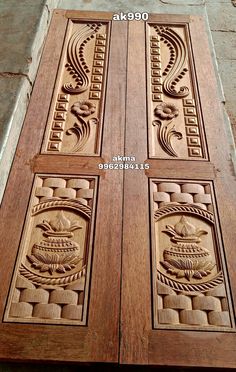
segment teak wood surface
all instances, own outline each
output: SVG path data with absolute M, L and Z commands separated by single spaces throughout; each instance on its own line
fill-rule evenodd
M 150 178 L 164 179 L 213 181 L 216 198 L 225 259 L 224 268 L 228 274 L 233 305 L 236 300 L 236 276 L 234 268 L 235 259 L 236 221 L 235 213 L 236 197 L 236 183 L 218 95 L 216 81 L 203 22 L 200 17 L 165 15 L 150 15 L 149 22 L 170 23 L 174 24 L 188 23 L 204 123 L 209 160 L 148 159 L 147 92 L 145 49 L 145 23 L 141 21 L 123 22 L 112 22 L 112 13 L 68 11 L 54 11 L 54 13 L 33 92 L 0 211 L 0 268 L 0 313 L 3 320 L 6 303 L 25 219 L 32 185 L 35 173 L 86 175 L 99 176 L 99 183 L 95 223 L 94 245 L 91 271 L 88 312 L 88 321 L 86 326 L 10 323 L 1 321 L 0 330 L 0 356 L 1 360 L 22 361 L 107 362 L 115 364 L 199 367 L 219 367 L 236 368 L 236 334 L 234 329 L 228 332 L 174 329 L 153 329 L 152 285 L 151 225 L 148 184 Z M 102 140 L 102 153 L 96 157 L 39 154 L 42 143 L 65 35 L 68 18 L 95 21 L 111 21 L 110 45 Z M 147 170 L 100 170 L 97 164 L 111 161 L 115 155 L 136 156 L 136 163 L 148 163 L 151 167 Z
M 64 174 L 73 174 L 100 175 L 94 243 L 95 249 L 93 253 L 88 322 L 86 326 L 57 326 L 29 324 L 2 323 L 0 333 L 0 355 L 2 359 L 11 360 L 33 360 L 91 362 L 118 362 L 120 297 L 120 275 L 122 224 L 122 209 L 123 175 L 122 171 L 115 172 L 99 171 L 98 164 L 102 159 L 86 157 L 70 159 L 66 156 L 39 155 L 53 89 L 67 22 L 67 12 L 61 11 L 55 11 L 35 84 L 33 93 L 14 161 L 1 209 L 1 318 L 3 314 L 19 243 L 28 201 L 32 185 L 34 173 L 43 173 Z M 127 25 L 121 22 L 113 25 L 112 30 L 109 60 L 110 64 L 107 85 L 107 91 L 113 93 L 107 95 L 103 137 L 102 158 L 108 160 L 115 154 L 123 153 L 125 113 L 126 60 L 119 50 L 126 50 L 127 40 Z M 92 17 L 96 19 L 97 15 L 83 13 L 82 18 Z M 99 20 L 112 18 L 108 14 L 100 15 Z M 80 12 L 75 12 L 76 18 L 81 16 Z
M 139 160 L 150 164 L 150 169 L 145 171 L 146 175 L 126 171 L 124 182 L 124 228 L 122 266 L 122 278 L 121 325 L 122 329 L 121 348 L 121 363 L 157 365 L 161 366 L 222 367 L 234 368 L 236 364 L 236 333 L 213 332 L 188 330 L 156 330 L 152 329 L 151 280 L 150 275 L 151 263 L 148 215 L 147 178 L 152 177 L 167 179 L 213 180 L 215 187 L 223 236 L 227 266 L 234 302 L 235 300 L 235 273 L 233 269 L 235 253 L 234 245 L 235 239 L 235 207 L 236 203 L 235 192 L 235 178 L 221 112 L 216 86 L 216 82 L 207 40 L 201 17 L 192 17 L 164 16 L 152 15 L 149 20 L 153 22 L 189 22 L 197 77 L 202 105 L 210 162 L 200 161 L 196 162 L 176 160 L 159 160 L 147 159 L 146 145 L 147 131 L 145 105 L 145 64 L 143 47 L 144 39 L 144 24 L 137 22 L 129 22 L 129 35 L 127 93 L 126 150 L 126 155 L 133 153 L 138 154 Z M 140 39 L 140 48 L 133 48 L 136 36 Z M 137 73 L 140 79 L 134 79 Z

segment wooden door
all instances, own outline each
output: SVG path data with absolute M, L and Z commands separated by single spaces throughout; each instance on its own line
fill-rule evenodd
M 234 315 L 235 291 L 233 266 L 235 259 L 235 179 L 222 117 L 210 55 L 202 20 L 198 17 L 150 15 L 148 22 L 138 21 L 126 22 L 112 21 L 112 14 L 69 11 L 55 11 L 28 111 L 0 212 L 1 242 L 1 306 L 0 355 L 1 359 L 88 362 L 180 366 L 235 367 L 235 330 Z
M 136 155 L 136 163 L 149 165 L 149 170 L 126 170 L 124 177 L 124 197 L 121 318 L 121 363 L 175 366 L 236 367 L 236 342 L 234 308 L 236 292 L 235 281 L 235 230 L 236 183 L 217 92 L 216 83 L 203 21 L 198 17 L 182 16 L 152 15 L 146 25 L 140 22 L 129 22 L 126 133 L 125 143 L 126 155 Z
M 125 115 L 126 60 L 120 50 L 126 51 L 127 39 L 127 24 L 117 23 L 111 27 L 111 14 L 55 11 L 36 82 L 1 209 L 1 281 L 1 304 L 0 357 L 9 360 L 24 360 L 94 362 L 118 362 L 120 295 L 120 277 L 122 218 L 123 171 L 111 172 L 99 168 L 100 163 L 108 162 L 112 156 L 123 152 Z

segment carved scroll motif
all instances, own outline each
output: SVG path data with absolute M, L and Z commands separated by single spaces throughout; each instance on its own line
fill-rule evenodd
M 5 315 L 6 321 L 43 322 L 66 324 L 71 322 L 84 323 L 86 315 L 83 310 L 87 300 L 89 286 L 84 284 L 89 280 L 88 274 L 90 266 L 91 246 L 92 237 L 89 233 L 91 226 L 93 196 L 95 184 L 95 177 L 89 179 L 68 177 L 40 176 L 36 177 L 33 193 L 31 199 L 31 206 L 28 211 L 28 215 L 20 248 L 20 257 L 11 286 L 11 292 L 8 302 L 8 308 Z
M 153 26 L 157 33 L 166 44 L 170 51 L 170 57 L 169 62 L 167 66 L 163 72 L 163 76 L 166 76 L 164 80 L 163 87 L 164 91 L 169 95 L 178 98 L 186 97 L 189 93 L 189 88 L 186 86 L 182 86 L 177 92 L 176 86 L 180 80 L 181 80 L 188 70 L 185 66 L 187 53 L 185 44 L 179 35 L 172 29 L 168 27 L 158 26 Z
M 205 148 L 205 143 L 201 111 L 199 107 L 197 84 L 193 67 L 193 60 L 187 24 L 173 25 L 153 24 L 151 23 L 147 25 L 148 45 L 147 54 L 150 60 L 147 69 L 147 75 L 149 87 L 148 103 L 149 107 L 149 156 L 156 158 L 170 158 L 177 157 L 180 159 L 189 159 L 194 160 L 198 158 L 207 158 L 207 152 Z M 157 114 L 167 110 L 177 112 L 178 114 L 168 119 Z M 156 102 L 160 102 L 156 107 Z
M 220 257 L 215 219 L 212 207 L 212 193 L 210 184 L 201 182 L 197 183 L 180 181 L 174 182 L 152 179 L 151 186 L 153 191 L 154 223 L 154 258 L 153 274 L 155 279 L 154 300 L 155 313 L 154 318 L 156 328 L 168 326 L 179 327 L 208 326 L 217 331 L 220 327 L 232 328 L 233 324 L 232 314 L 229 309 L 230 297 L 226 290 L 225 279 Z
M 90 81 L 89 80 L 88 74 L 90 71 L 89 67 L 86 62 L 84 55 L 84 50 L 85 46 L 94 36 L 98 31 L 102 24 L 86 24 L 79 30 L 72 35 L 69 42 L 67 51 L 68 55 L 68 62 L 66 66 L 73 78 L 76 82 L 76 86 L 74 88 L 72 83 L 65 83 L 63 86 L 65 91 L 73 94 L 77 93 L 81 93 L 88 89 Z
M 67 32 L 71 35 L 62 56 L 55 89 L 50 111 L 43 148 L 47 152 L 56 152 L 60 154 L 66 153 L 73 154 L 93 155 L 98 154 L 101 143 L 102 124 L 107 65 L 106 61 L 108 44 L 107 35 L 109 31 L 109 23 L 95 23 L 71 22 Z M 80 115 L 79 111 L 84 111 Z M 75 123 L 75 117 L 78 119 Z M 95 106 L 94 99 L 97 103 Z M 87 119 L 83 119 L 86 115 Z

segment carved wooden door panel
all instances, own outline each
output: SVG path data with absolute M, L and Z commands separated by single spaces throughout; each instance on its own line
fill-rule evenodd
M 236 362 L 234 306 L 236 293 L 233 266 L 235 259 L 235 181 L 222 119 L 211 60 L 202 21 L 197 17 L 152 15 L 147 23 L 111 21 L 113 14 L 66 11 L 56 11 L 52 23 L 0 213 L 1 251 L 0 310 L 1 314 L 0 339 L 0 357 L 5 359 L 92 362 L 119 362 L 123 364 L 139 364 L 185 366 L 234 366 Z M 116 170 L 112 157 L 125 156 L 127 165 Z
M 114 24 L 111 31 L 111 14 L 56 11 L 51 25 L 42 60 L 1 209 L 1 281 L 1 296 L 0 357 L 9 360 L 40 360 L 94 362 L 118 362 L 120 295 L 120 282 L 123 176 L 122 171 L 110 172 L 99 169 L 99 164 L 109 160 L 112 156 L 123 152 L 124 142 L 126 66 L 127 25 L 122 22 Z
M 128 51 L 126 135 L 125 142 L 126 156 L 136 156 L 136 163 L 149 164 L 149 170 L 126 170 L 124 178 L 124 207 L 121 316 L 121 363 L 131 363 L 172 366 L 236 367 L 236 342 L 234 308 L 236 293 L 234 264 L 235 260 L 236 222 L 235 216 L 236 196 L 236 184 L 217 93 L 214 74 L 203 22 L 199 17 L 152 15 L 146 25 L 140 22 L 130 22 Z

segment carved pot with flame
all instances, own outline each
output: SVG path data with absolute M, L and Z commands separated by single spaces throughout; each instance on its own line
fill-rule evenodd
M 80 248 L 78 244 L 71 239 L 73 236 L 73 231 L 77 229 L 82 228 L 77 221 L 71 222 L 64 214 L 62 210 L 57 214 L 56 218 L 50 221 L 45 220 L 36 226 L 44 230 L 43 234 L 46 238 L 39 242 L 34 244 L 32 248 L 32 254 L 27 256 L 33 267 L 41 272 L 49 272 L 51 275 L 56 272 L 59 273 L 64 273 L 75 268 L 82 259 L 80 256 Z
M 164 261 L 161 262 L 162 266 L 166 269 L 169 274 L 174 275 L 178 278 L 185 278 L 189 281 L 193 278 L 200 279 L 211 274 L 212 270 L 215 265 L 211 261 L 211 256 L 209 251 L 205 248 L 198 245 L 201 241 L 200 236 L 207 233 L 207 231 L 197 228 L 189 222 L 185 216 L 182 216 L 179 222 L 173 226 L 168 224 L 163 232 L 164 232 L 171 236 L 171 240 L 172 244 L 170 248 L 165 249 L 163 253 Z

